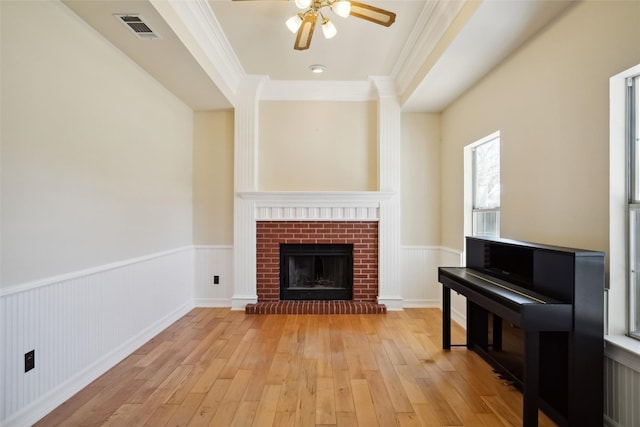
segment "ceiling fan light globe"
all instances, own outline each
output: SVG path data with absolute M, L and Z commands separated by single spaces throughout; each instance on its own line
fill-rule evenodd
M 299 29 L 301 24 L 302 24 L 302 20 L 299 15 L 295 15 L 290 18 L 286 21 L 286 25 L 289 30 L 290 31 L 295 34 L 298 30 Z
M 340 0 L 335 2 L 334 2 L 331 7 L 332 11 L 341 17 L 346 18 L 349 16 L 351 8 L 351 2 L 349 1 L 344 0 Z
M 337 30 L 333 23 L 327 19 L 325 20 L 324 20 L 322 24 L 322 28 L 324 36 L 326 39 L 330 39 L 334 37 L 337 33 Z
M 295 3 L 298 8 L 303 9 L 309 8 L 313 0 L 295 0 Z

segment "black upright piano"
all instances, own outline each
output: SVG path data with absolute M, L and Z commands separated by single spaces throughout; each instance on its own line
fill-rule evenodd
M 527 427 L 538 426 L 538 409 L 542 410 L 559 425 L 583 427 L 603 425 L 603 366 L 604 252 L 558 247 L 512 240 L 466 237 L 466 267 L 439 267 L 439 280 L 443 287 L 443 349 L 451 348 L 450 291 L 455 291 L 467 298 L 467 348 L 477 352 L 501 375 L 523 391 L 523 425 Z

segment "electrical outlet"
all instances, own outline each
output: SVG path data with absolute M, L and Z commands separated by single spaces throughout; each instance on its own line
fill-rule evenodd
M 24 354 L 24 359 L 25 373 L 35 368 L 35 350 L 32 350 Z
M 213 278 L 213 283 L 214 285 L 218 285 L 220 284 L 220 280 L 219 282 L 220 277 L 218 275 L 214 275 Z

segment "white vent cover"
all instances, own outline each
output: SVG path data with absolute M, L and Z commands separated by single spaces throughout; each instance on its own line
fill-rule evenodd
M 160 38 L 158 34 L 154 32 L 152 28 L 146 23 L 141 15 L 137 14 L 116 14 L 114 16 L 139 38 L 148 40 L 152 39 L 156 39 Z

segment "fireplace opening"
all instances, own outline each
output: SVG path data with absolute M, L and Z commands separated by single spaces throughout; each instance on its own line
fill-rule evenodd
M 280 300 L 351 300 L 353 292 L 353 244 L 280 244 Z

